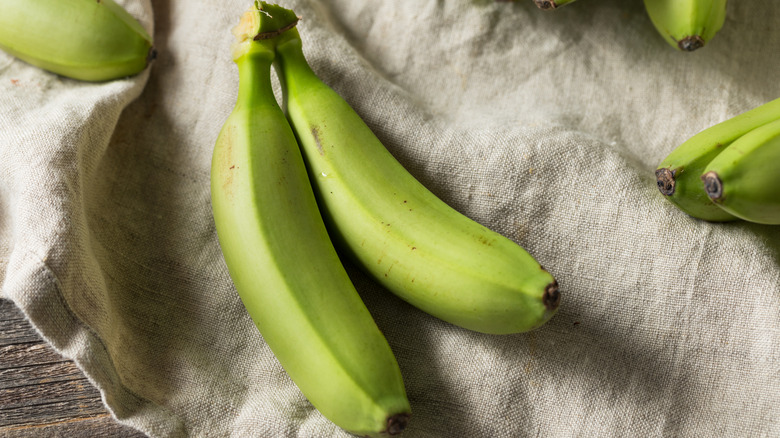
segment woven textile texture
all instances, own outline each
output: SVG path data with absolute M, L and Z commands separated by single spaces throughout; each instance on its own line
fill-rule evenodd
M 452 0 L 290 0 L 283 3 L 304 18 L 298 25 L 312 69 L 353 106 L 396 158 L 427 187 L 460 212 L 521 244 L 558 279 L 562 294 L 560 310 L 545 326 L 529 333 L 504 336 L 478 334 L 441 322 L 396 298 L 350 264 L 345 267 L 397 357 L 413 410 L 406 437 L 733 437 L 780 436 L 780 228 L 744 223 L 713 224 L 691 218 L 661 198 L 653 174 L 656 165 L 677 145 L 699 131 L 780 96 L 780 3 L 773 1 L 730 2 L 725 26 L 709 45 L 691 54 L 674 50 L 656 33 L 640 0 L 581 0 L 551 12 L 539 11 L 532 1 Z M 245 311 L 224 265 L 211 214 L 209 179 L 211 154 L 218 132 L 235 103 L 239 75 L 230 55 L 231 32 L 248 1 L 120 0 L 154 36 L 158 59 L 136 77 L 92 85 L 49 74 L 0 52 L 0 280 L 3 297 L 13 300 L 52 347 L 77 363 L 100 391 L 112 415 L 152 437 L 348 437 L 314 409 L 284 372 Z

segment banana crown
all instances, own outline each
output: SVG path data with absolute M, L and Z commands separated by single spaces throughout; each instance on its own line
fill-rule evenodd
M 235 60 L 246 54 L 250 50 L 252 41 L 271 40 L 286 31 L 295 27 L 300 19 L 293 11 L 265 2 L 255 1 L 242 15 L 239 23 L 232 30 L 235 40 L 231 48 L 233 59 Z

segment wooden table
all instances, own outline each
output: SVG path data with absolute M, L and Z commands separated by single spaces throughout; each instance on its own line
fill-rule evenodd
M 5 438 L 82 437 L 145 438 L 144 434 L 116 422 L 105 409 L 98 392 L 74 364 L 57 353 L 47 344 L 40 337 L 26 320 L 20 311 L 10 300 L 0 298 L 0 436 Z

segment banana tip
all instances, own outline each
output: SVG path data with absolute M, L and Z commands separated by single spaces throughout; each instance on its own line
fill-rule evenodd
M 670 196 L 674 194 L 675 190 L 675 172 L 667 168 L 660 168 L 655 171 L 657 181 L 657 185 L 659 190 L 662 194 L 666 196 Z
M 691 35 L 693 36 L 688 36 L 677 41 L 678 48 L 683 51 L 691 52 L 700 48 L 705 45 L 705 41 L 701 36 L 697 35 Z
M 704 187 L 708 195 L 713 201 L 717 201 L 721 199 L 723 195 L 723 185 L 717 173 L 713 171 L 710 171 L 701 176 L 701 178 L 704 184 Z
M 547 285 L 544 292 L 543 297 L 543 302 L 546 308 L 551 311 L 555 310 L 559 306 L 560 300 L 560 294 L 559 287 L 557 281 L 553 280 L 553 282 Z
M 147 64 L 156 59 L 157 57 L 157 51 L 154 47 L 150 47 L 149 52 L 148 50 L 147 59 L 146 57 Z
M 399 413 L 401 414 L 396 414 L 388 418 L 387 423 L 387 433 L 390 435 L 397 435 L 401 433 L 406 427 L 408 423 L 410 416 L 408 413 Z
M 544 10 L 550 10 L 554 9 L 558 6 L 557 5 L 554 0 L 534 0 L 538 8 Z

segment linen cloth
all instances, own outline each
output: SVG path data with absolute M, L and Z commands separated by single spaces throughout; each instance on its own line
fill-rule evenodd
M 563 297 L 558 314 L 544 326 L 527 334 L 496 336 L 467 331 L 435 319 L 390 294 L 348 263 L 347 270 L 398 359 L 413 410 L 406 437 L 703 437 L 779 436 L 780 432 L 780 235 L 779 228 L 745 223 L 715 224 L 693 219 L 663 199 L 656 188 L 652 170 L 675 146 L 699 131 L 780 96 L 780 4 L 771 1 L 729 2 L 725 26 L 709 45 L 693 53 L 676 52 L 656 33 L 639 0 L 583 0 L 551 12 L 539 11 L 530 0 L 510 3 L 487 0 L 416 1 L 284 0 L 299 15 L 304 51 L 316 73 L 355 108 L 386 146 L 412 174 L 455 209 L 520 243 L 558 279 Z M 119 0 L 154 36 L 159 58 L 142 75 L 94 85 L 55 76 L 0 53 L 0 278 L 3 296 L 14 301 L 48 342 L 86 372 L 116 419 L 153 437 L 349 437 L 321 415 L 302 396 L 263 341 L 236 294 L 221 255 L 210 210 L 209 177 L 211 152 L 220 128 L 235 103 L 238 76 L 230 55 L 231 32 L 249 1 Z

